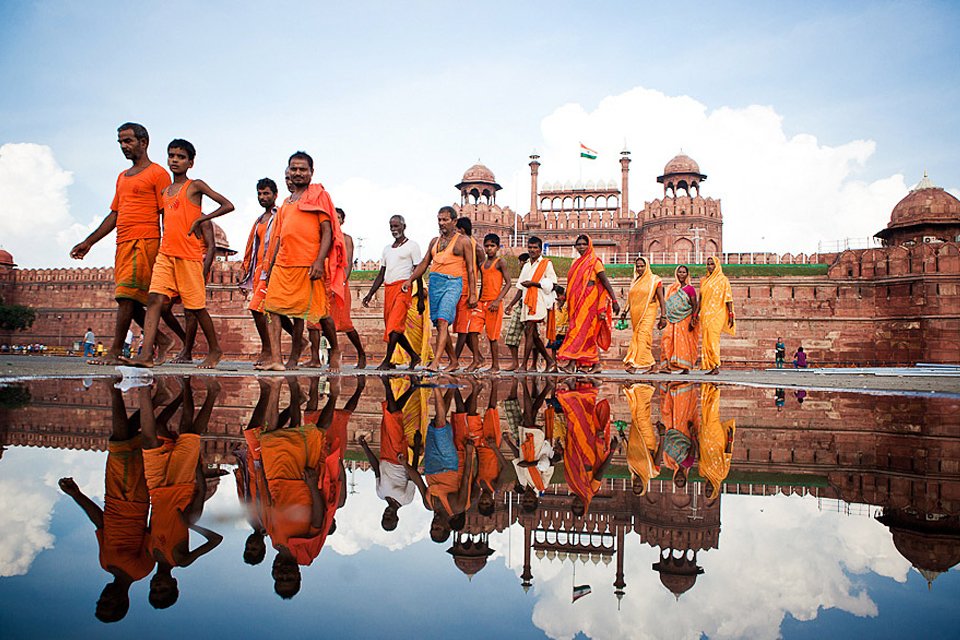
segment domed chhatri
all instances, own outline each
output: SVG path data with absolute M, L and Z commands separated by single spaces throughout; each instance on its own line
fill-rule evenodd
M 17 266 L 13 258 L 12 254 L 7 251 L 3 249 L 0 249 L 0 267 L 8 267 L 12 268 Z
M 228 256 L 234 255 L 238 252 L 231 248 L 225 231 L 219 225 L 214 222 L 210 222 L 214 229 L 215 249 L 217 256 L 224 259 Z
M 680 153 L 669 161 L 665 166 L 663 172 L 664 176 L 680 174 L 701 174 L 698 163 L 688 156 L 682 153 Z
M 885 245 L 894 246 L 903 244 L 934 243 L 956 241 L 960 236 L 960 200 L 933 183 L 925 172 L 922 179 L 892 210 L 890 220 L 886 228 L 875 234 Z
M 461 184 L 469 183 L 482 184 L 487 184 L 495 186 L 498 191 L 501 187 L 496 182 L 494 174 L 489 168 L 479 163 L 472 166 L 465 171 L 462 178 L 461 183 L 456 186 L 461 189 Z

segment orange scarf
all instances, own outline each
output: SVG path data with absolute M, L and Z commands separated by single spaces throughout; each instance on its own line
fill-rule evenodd
M 528 433 L 524 441 L 521 446 L 524 461 L 529 462 L 536 463 L 539 452 L 535 451 L 535 444 L 533 434 Z M 541 492 L 545 490 L 545 485 L 542 476 L 538 467 L 534 463 L 534 466 L 527 467 L 528 472 L 535 487 Z
M 344 237 L 339 223 L 339 219 L 330 195 L 320 183 L 309 185 L 296 204 L 303 211 L 326 212 L 329 217 L 333 239 L 325 264 L 325 281 L 331 293 L 337 298 L 342 305 L 346 299 L 346 282 L 347 278 L 346 249 Z
M 524 303 L 526 304 L 529 314 L 536 314 L 538 299 L 538 288 L 532 286 L 527 288 L 524 298 Z M 545 273 L 548 263 L 548 259 L 542 257 L 541 261 L 531 279 L 532 282 L 539 283 Z

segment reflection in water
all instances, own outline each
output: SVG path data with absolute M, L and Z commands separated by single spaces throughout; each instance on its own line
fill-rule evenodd
M 59 484 L 95 526 L 101 568 L 111 576 L 95 608 L 99 620 L 116 621 L 138 607 L 134 584 L 153 574 L 144 600 L 161 609 L 177 602 L 179 591 L 199 599 L 198 578 L 219 568 L 224 554 L 268 579 L 278 596 L 300 600 L 326 583 L 319 555 L 329 539 L 339 554 L 401 539 L 432 557 L 448 555 L 464 575 L 494 574 L 492 558 L 514 567 L 521 586 L 552 611 L 549 622 L 534 615 L 535 623 L 550 634 L 617 635 L 601 621 L 605 602 L 658 602 L 642 583 L 649 575 L 660 582 L 672 603 L 695 588 L 700 598 L 724 601 L 711 579 L 730 579 L 734 567 L 764 546 L 729 536 L 750 523 L 760 537 L 795 534 L 756 518 L 755 504 L 799 528 L 812 526 L 809 509 L 875 516 L 895 548 L 931 583 L 960 561 L 960 451 L 955 402 L 817 394 L 806 397 L 802 410 L 782 411 L 784 392 L 684 383 L 623 385 L 532 377 L 506 379 L 391 377 L 323 380 L 290 376 L 266 379 L 166 379 L 125 393 L 100 383 L 85 391 L 65 381 L 35 382 L 21 394 L 34 402 L 0 407 L 0 446 L 107 449 L 103 490 L 64 477 Z M 833 606 L 864 616 L 877 611 L 864 593 L 854 596 L 840 564 L 824 567 L 813 539 L 793 570 L 828 574 L 843 597 L 816 597 L 817 606 Z M 203 513 L 225 466 L 233 469 L 243 522 L 241 532 L 222 515 Z M 864 550 L 865 562 L 839 559 L 848 570 L 898 576 Z M 369 468 L 375 480 L 348 492 L 347 468 L 354 474 Z M 749 497 L 759 493 L 812 496 L 801 504 Z M 689 631 L 724 635 L 717 626 L 732 610 Z M 585 619 L 561 624 L 572 599 Z M 613 421 L 630 422 L 621 439 L 611 431 Z M 793 560 L 766 557 L 773 572 Z M 303 566 L 316 576 L 301 589 Z M 722 499 L 726 541 L 719 545 Z M 864 529 L 855 540 L 879 539 Z M 789 603 L 775 606 L 803 618 Z M 415 542 L 430 530 L 426 548 Z M 268 542 L 276 554 L 267 566 Z

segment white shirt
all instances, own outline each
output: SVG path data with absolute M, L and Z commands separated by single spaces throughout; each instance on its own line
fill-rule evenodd
M 517 281 L 516 288 L 526 293 L 526 289 L 521 283 L 532 279 L 542 260 L 548 260 L 548 263 L 543 276 L 539 282 L 540 286 L 537 290 L 537 307 L 534 313 L 530 314 L 524 301 L 524 295 L 519 301 L 522 311 L 521 319 L 525 321 L 529 320 L 538 321 L 543 320 L 547 315 L 548 310 L 553 307 L 556 297 L 554 290 L 557 281 L 557 277 L 552 262 L 541 256 L 536 262 L 527 262 L 524 266 Z
M 130 343 L 131 345 L 134 337 L 132 330 L 128 330 L 128 331 L 125 338 L 125 344 L 129 345 Z
M 382 256 L 382 264 L 385 268 L 384 283 L 388 284 L 409 279 L 414 269 L 422 261 L 422 255 L 419 245 L 414 241 L 408 238 L 400 247 L 393 247 L 392 243 L 384 248 Z
M 540 472 L 544 486 L 548 486 L 555 470 L 549 460 L 554 454 L 551 442 L 545 439 L 544 430 L 521 428 L 519 433 L 521 448 L 528 434 L 533 436 L 534 447 L 538 452 L 536 462 L 536 467 Z M 518 480 L 523 487 L 535 487 L 528 468 L 520 465 L 524 460 L 520 457 L 513 460 Z
M 405 467 L 399 464 L 381 460 L 379 464 L 380 474 L 376 488 L 378 497 L 382 499 L 393 498 L 402 506 L 412 502 L 416 494 L 416 485 L 409 479 Z

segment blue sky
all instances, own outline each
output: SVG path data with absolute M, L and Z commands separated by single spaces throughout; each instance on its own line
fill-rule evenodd
M 416 223 L 410 234 L 424 242 L 431 236 L 435 209 L 459 198 L 453 186 L 466 168 L 481 158 L 505 187 L 499 202 L 526 212 L 529 195 L 527 157 L 534 148 L 541 152 L 543 180 L 617 178 L 616 153 L 625 141 L 632 151 L 631 209 L 661 194 L 654 177 L 680 148 L 698 160 L 709 179 L 703 194 L 723 199 L 727 250 L 815 250 L 817 241 L 871 235 L 886 223 L 890 209 L 927 168 L 937 185 L 960 187 L 958 90 L 960 8 L 953 3 L 710 3 L 704 7 L 638 3 L 405 3 L 160 3 L 4 2 L 0 8 L 0 75 L 8 89 L 0 95 L 0 147 L 1 217 L 31 220 L 0 223 L 0 241 L 23 266 L 67 265 L 66 251 L 106 213 L 117 173 L 126 166 L 115 142 L 115 126 L 126 120 L 140 121 L 151 130 L 153 159 L 163 164 L 166 141 L 185 136 L 199 148 L 194 176 L 204 178 L 239 207 L 222 222 L 234 246 L 242 243 L 256 208 L 253 185 L 263 175 L 279 178 L 289 152 L 303 147 L 317 159 L 317 177 L 349 213 L 348 230 L 367 240 L 365 254 L 374 258 L 387 240 L 386 219 L 399 210 Z M 573 151 L 580 140 L 602 152 L 597 161 L 581 169 Z M 108 265 L 113 251 L 108 240 L 87 261 Z

